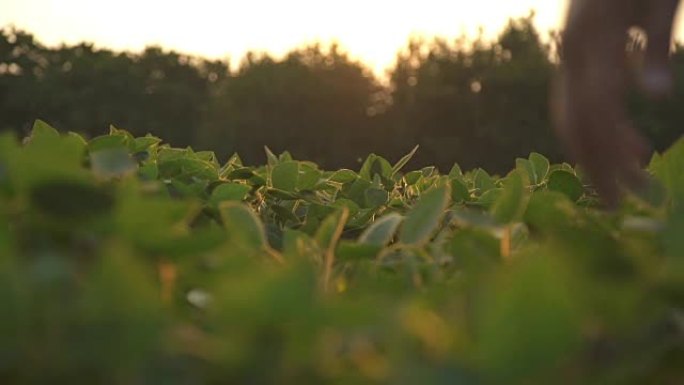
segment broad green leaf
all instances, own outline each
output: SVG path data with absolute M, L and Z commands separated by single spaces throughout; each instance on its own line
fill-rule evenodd
M 239 201 L 243 200 L 251 189 L 251 187 L 245 184 L 229 182 L 228 183 L 224 183 L 217 186 L 212 190 L 211 195 L 209 200 L 211 204 L 217 205 L 221 202 L 226 201 Z
M 548 173 L 550 164 L 548 159 L 542 155 L 533 151 L 529 156 L 529 160 L 531 164 L 534 171 L 534 184 L 538 184 L 544 181 Z
M 352 200 L 360 206 L 366 208 L 368 207 L 366 202 L 366 198 L 365 193 L 367 189 L 371 188 L 371 182 L 361 178 L 357 178 L 356 180 L 349 185 L 346 185 L 342 190 L 342 195 Z
M 329 207 L 339 208 L 346 207 L 349 211 L 349 213 L 350 217 L 356 214 L 360 209 L 359 205 L 354 202 L 354 201 L 344 198 L 340 198 L 331 203 Z
M 39 136 L 26 145 L 11 161 L 11 178 L 18 188 L 22 189 L 37 183 L 49 181 L 67 180 L 72 181 L 76 180 L 85 181 L 90 179 L 92 175 L 83 165 L 85 158 L 85 149 L 82 142 L 77 137 L 65 135 L 67 136 Z
M 289 151 L 284 151 L 278 156 L 278 160 L 281 162 L 294 160 L 292 156 Z M 305 164 L 307 163 L 305 162 L 299 162 Z
M 366 207 L 376 207 L 384 205 L 388 202 L 389 195 L 387 191 L 379 188 L 371 187 L 364 191 Z
M 499 198 L 503 192 L 503 188 L 494 188 L 489 190 L 488 190 L 478 198 L 477 203 L 486 209 L 490 209 Z
M 539 179 L 532 163 L 530 160 L 522 158 L 516 158 L 516 169 L 526 173 L 528 177 L 530 184 L 535 185 L 539 184 Z
M 41 137 L 50 137 L 55 138 L 60 136 L 59 132 L 54 128 L 44 121 L 39 119 L 34 122 L 31 133 L 30 138 L 33 139 Z
M 522 217 L 526 207 L 526 202 L 528 198 L 526 192 L 524 180 L 519 171 L 515 170 L 510 173 L 506 178 L 503 189 L 491 207 L 491 214 L 501 223 L 507 223 L 520 220 Z
M 99 177 L 107 179 L 114 177 L 119 177 L 131 174 L 135 172 L 137 168 L 137 164 L 131 157 L 127 149 L 122 147 L 114 147 L 90 152 L 90 159 L 91 167 L 94 173 Z
M 358 176 L 356 172 L 346 169 L 340 169 L 334 173 L 330 176 L 329 180 L 333 182 L 342 183 L 348 183 L 356 180 Z
M 474 174 L 473 178 L 474 188 L 478 190 L 478 194 L 481 195 L 492 189 L 496 188 L 494 180 L 485 170 L 481 169 L 477 169 Z
M 402 216 L 396 213 L 390 213 L 376 220 L 369 226 L 368 226 L 360 236 L 358 240 L 359 243 L 369 244 L 381 246 L 385 246 L 391 241 L 395 234 L 397 229 L 403 220 Z
M 415 154 L 419 147 L 419 145 L 416 145 L 409 153 L 401 158 L 392 168 L 392 176 L 401 170 L 410 160 Z
M 411 186 L 416 184 L 423 176 L 422 172 L 420 171 L 411 171 L 404 176 L 404 179 L 407 185 Z
M 283 222 L 290 221 L 294 223 L 301 223 L 300 219 L 289 209 L 280 205 L 273 205 L 269 208 L 275 213 L 279 220 Z
M 367 181 L 371 181 L 376 174 L 386 178 L 390 178 L 393 172 L 391 166 L 387 160 L 375 154 L 370 154 L 365 161 L 361 168 L 359 172 L 359 176 Z
M 251 178 L 255 176 L 253 170 L 247 167 L 240 167 L 238 168 L 233 170 L 228 173 L 227 178 L 227 179 L 238 180 L 246 180 Z
M 287 161 L 285 162 L 279 163 L 273 167 L 271 174 L 271 181 L 274 188 L 289 192 L 293 192 L 297 191 L 297 186 L 299 178 L 299 173 L 300 167 L 298 162 L 294 161 Z
M 451 178 L 457 178 L 461 179 L 463 178 L 463 174 L 462 170 L 459 165 L 455 163 L 452 167 L 448 175 L 450 179 Z
M 88 144 L 88 148 L 91 153 L 100 151 L 104 150 L 117 149 L 128 149 L 127 144 L 127 137 L 118 135 L 102 135 L 94 138 L 90 140 Z
M 224 201 L 219 205 L 219 209 L 222 221 L 230 242 L 236 245 L 252 251 L 263 251 L 267 246 L 265 231 L 262 223 L 253 211 L 247 206 L 241 203 L 232 201 Z
M 134 139 L 133 144 L 133 152 L 138 152 L 146 150 L 152 147 L 161 143 L 161 139 L 148 134 L 144 137 L 139 137 Z
M 531 196 L 524 217 L 527 223 L 539 229 L 546 231 L 554 229 L 566 229 L 575 219 L 577 215 L 577 207 L 569 200 L 565 194 L 553 191 L 542 191 L 535 191 Z
M 448 186 L 443 186 L 431 190 L 422 195 L 414 207 L 409 211 L 403 224 L 399 235 L 399 239 L 402 243 L 409 244 L 422 244 L 428 241 L 439 225 L 449 201 L 450 192 Z
M 158 178 L 159 172 L 157 164 L 152 162 L 147 162 L 138 168 L 138 176 L 143 180 L 155 180 Z
M 311 190 L 315 188 L 321 177 L 321 172 L 317 169 L 305 163 L 300 162 L 299 169 L 299 174 L 296 187 L 298 191 L 305 190 Z
M 454 177 L 450 179 L 451 189 L 451 195 L 452 201 L 458 203 L 470 200 L 470 193 L 464 181 L 459 177 Z
M 296 200 L 301 198 L 297 195 L 297 194 L 282 190 L 273 188 L 270 188 L 266 191 L 268 195 L 278 199 L 285 200 Z
M 218 166 L 218 165 L 215 153 L 212 151 L 199 151 L 194 154 L 196 158 L 210 163 L 213 163 Z
M 176 158 L 166 158 L 163 160 L 159 159 L 157 163 L 159 169 L 160 177 L 165 179 L 174 178 L 183 179 L 189 181 L 193 181 L 195 178 L 213 181 L 218 179 L 218 170 L 216 166 L 210 162 L 186 155 Z
M 556 170 L 550 174 L 547 186 L 549 190 L 561 192 L 567 196 L 571 201 L 575 202 L 584 194 L 584 189 L 578 178 L 573 174 L 567 171 L 561 170 Z

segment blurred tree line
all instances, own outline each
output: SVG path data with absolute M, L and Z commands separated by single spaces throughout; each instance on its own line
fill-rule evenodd
M 434 164 L 447 171 L 455 161 L 467 168 L 479 166 L 495 172 L 509 170 L 514 158 L 536 150 L 560 161 L 560 150 L 552 131 L 548 111 L 549 89 L 557 68 L 556 45 L 543 42 L 531 16 L 511 21 L 495 41 L 457 39 L 411 40 L 399 55 L 385 85 L 362 64 L 349 58 L 339 47 L 314 45 L 293 51 L 281 59 L 254 53 L 248 54 L 236 70 L 231 70 L 227 62 L 206 60 L 151 47 L 141 53 L 115 52 L 84 43 L 56 48 L 45 47 L 24 31 L 8 28 L 0 29 L 0 129 L 24 133 L 34 119 L 41 118 L 61 129 L 76 131 L 92 136 L 103 134 L 109 123 L 139 135 L 150 132 L 175 145 L 215 150 L 222 158 L 237 151 L 247 163 L 264 162 L 264 144 L 277 152 L 288 150 L 297 158 L 316 161 L 327 167 L 356 167 L 357 160 L 373 151 L 394 160 L 420 143 L 416 163 Z M 659 150 L 667 146 L 684 131 L 684 80 L 684 48 L 678 46 L 672 60 L 677 82 L 674 95 L 664 102 L 654 103 L 634 95 L 629 100 L 634 119 Z M 638 42 L 629 46 L 638 53 Z

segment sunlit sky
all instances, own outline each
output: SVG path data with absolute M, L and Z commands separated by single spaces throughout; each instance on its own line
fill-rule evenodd
M 148 45 L 158 45 L 184 53 L 216 58 L 238 60 L 249 50 L 266 51 L 279 56 L 295 47 L 316 41 L 326 43 L 336 40 L 354 58 L 364 61 L 378 73 L 393 63 L 396 52 L 404 46 L 411 35 L 454 37 L 477 35 L 480 26 L 486 38 L 496 37 L 510 17 L 525 16 L 534 8 L 538 29 L 544 33 L 561 25 L 569 0 L 352 0 L 340 1 L 318 0 L 252 0 L 238 1 L 200 0 L 184 1 L 164 0 L 0 0 L 0 27 L 12 25 L 32 33 L 43 43 L 52 46 L 62 43 L 92 42 L 98 47 L 137 51 Z M 683 36 L 682 28 L 678 28 L 677 36 Z

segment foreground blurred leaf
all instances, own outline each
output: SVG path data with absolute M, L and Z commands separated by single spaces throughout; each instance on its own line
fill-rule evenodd
M 573 353 L 580 341 L 580 327 L 577 301 L 568 285 L 568 279 L 565 275 L 567 270 L 560 264 L 547 255 L 537 255 L 520 262 L 509 271 L 502 271 L 493 282 L 489 296 L 479 304 L 481 317 L 478 326 L 478 358 L 489 376 L 508 383 L 521 383 L 537 374 L 551 374 L 561 359 Z

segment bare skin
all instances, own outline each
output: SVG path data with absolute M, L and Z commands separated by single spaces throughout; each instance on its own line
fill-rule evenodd
M 643 28 L 648 39 L 643 66 L 638 81 L 642 90 L 651 97 L 660 97 L 666 95 L 672 86 L 672 76 L 668 67 L 673 22 L 679 0 L 572 0 L 562 41 L 561 55 L 563 59 L 562 75 L 557 86 L 554 113 L 557 129 L 569 152 L 586 171 L 606 203 L 612 206 L 619 200 L 621 186 L 638 187 L 643 181 L 641 164 L 650 153 L 649 145 L 630 122 L 623 102 L 628 84 L 627 67 L 625 50 L 627 31 L 633 27 Z

